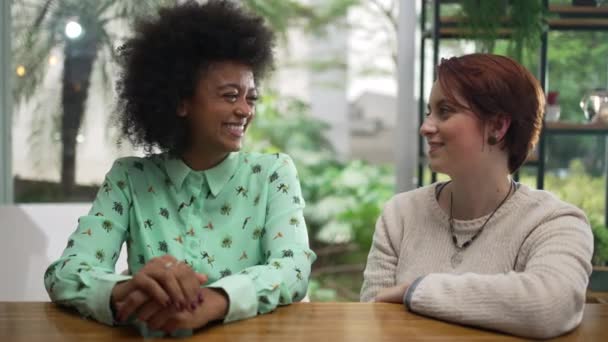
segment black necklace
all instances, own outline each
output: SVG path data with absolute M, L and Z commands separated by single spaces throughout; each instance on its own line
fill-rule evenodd
M 451 258 L 451 263 L 453 268 L 455 268 L 462 263 L 463 259 L 463 253 L 477 238 L 482 232 L 489 221 L 500 207 L 504 204 L 514 188 L 514 181 L 512 180 L 509 190 L 507 194 L 504 198 L 494 210 L 488 217 L 483 224 L 475 234 L 468 240 L 460 245 L 458 245 L 457 236 L 456 238 L 453 221 L 454 222 L 452 210 L 453 206 L 453 197 L 450 191 L 450 213 L 449 222 L 450 232 L 452 236 L 452 241 L 456 250 L 456 251 Z

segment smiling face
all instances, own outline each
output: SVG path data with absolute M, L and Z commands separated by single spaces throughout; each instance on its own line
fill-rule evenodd
M 469 110 L 463 109 L 461 105 L 453 103 L 446 97 L 439 83 L 435 82 L 432 88 L 426 117 L 420 129 L 420 134 L 425 137 L 429 147 L 428 154 L 430 167 L 433 171 L 447 174 L 451 176 L 465 172 L 469 168 L 478 166 L 484 156 L 483 146 L 485 141 L 481 121 Z M 460 97 L 455 94 L 458 101 L 462 101 Z
M 255 114 L 255 105 L 258 96 L 253 73 L 249 66 L 242 64 L 230 62 L 217 62 L 210 65 L 199 80 L 193 97 L 185 102 L 183 107 L 178 115 L 186 117 L 190 126 L 191 146 L 197 150 L 208 151 L 214 154 L 225 154 L 230 152 L 239 151 L 242 147 L 244 135 Z

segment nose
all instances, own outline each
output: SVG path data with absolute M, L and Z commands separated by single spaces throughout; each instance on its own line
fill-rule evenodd
M 251 116 L 254 114 L 254 110 L 255 106 L 251 104 L 245 99 L 240 99 L 237 103 L 235 109 L 235 114 L 239 116 L 240 117 L 244 117 L 246 118 Z
M 432 118 L 430 117 L 432 116 L 427 116 L 424 120 L 419 130 L 420 134 L 423 136 L 427 137 L 437 132 L 437 128 L 436 124 Z

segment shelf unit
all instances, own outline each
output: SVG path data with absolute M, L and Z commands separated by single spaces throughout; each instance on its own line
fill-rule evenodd
M 543 5 L 550 17 L 547 21 L 547 28 L 540 37 L 540 62 L 537 76 L 545 90 L 548 78 L 547 73 L 548 31 L 594 31 L 601 30 L 608 31 L 608 6 L 600 7 L 560 5 L 549 5 L 548 0 L 543 0 Z M 419 91 L 421 95 L 419 101 L 419 119 L 422 123 L 425 107 L 425 100 L 423 95 L 425 90 L 425 61 L 426 57 L 425 42 L 430 39 L 433 44 L 433 65 L 437 66 L 439 57 L 439 43 L 441 39 L 464 39 L 471 38 L 471 32 L 464 29 L 460 26 L 461 18 L 455 17 L 440 17 L 440 8 L 441 4 L 458 3 L 458 0 L 421 0 L 421 14 L 420 27 L 421 31 L 420 52 L 420 74 Z M 546 157 L 546 136 L 551 135 L 585 135 L 608 136 L 608 125 L 596 123 L 592 124 L 579 124 L 560 122 L 544 122 L 537 148 L 538 159 L 528 161 L 526 165 L 535 166 L 537 170 L 536 185 L 538 189 L 543 189 Z M 423 138 L 419 135 L 419 144 L 418 185 L 423 186 L 426 163 L 423 146 Z M 498 38 L 508 38 L 513 31 L 508 27 L 507 19 L 500 19 L 506 26 L 498 30 Z M 605 223 L 608 227 L 608 167 L 605 194 Z M 427 13 L 429 5 L 433 7 L 432 29 L 427 29 Z M 431 181 L 436 181 L 436 175 L 432 172 Z M 437 78 L 435 69 L 433 69 L 433 79 Z

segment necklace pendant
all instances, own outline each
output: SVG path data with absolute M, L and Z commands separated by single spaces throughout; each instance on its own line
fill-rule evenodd
M 451 258 L 451 264 L 453 268 L 457 268 L 462 262 L 463 260 L 463 256 L 461 251 L 457 251 L 456 254 L 455 252 Z

